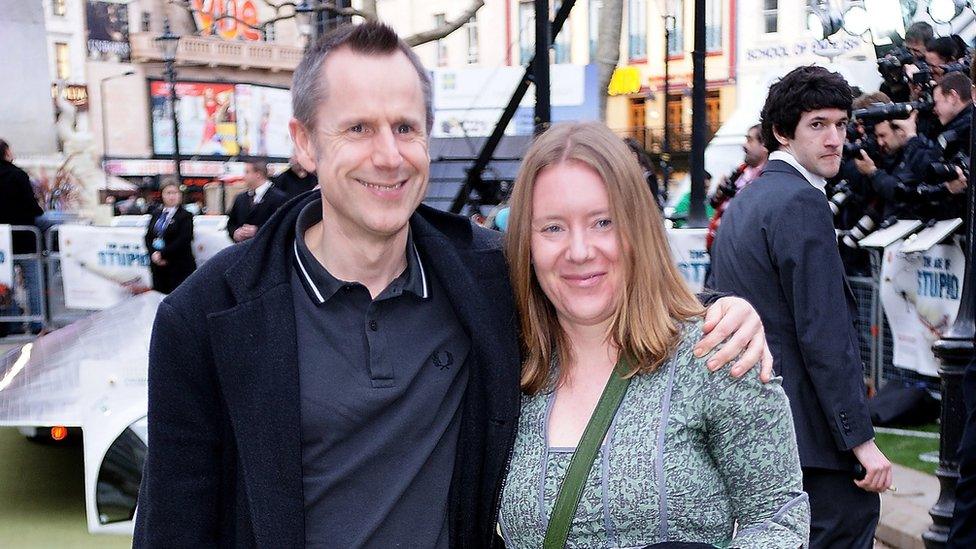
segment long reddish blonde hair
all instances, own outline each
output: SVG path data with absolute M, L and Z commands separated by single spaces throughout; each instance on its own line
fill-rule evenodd
M 525 393 L 534 394 L 546 388 L 550 381 L 552 360 L 557 357 L 560 364 L 567 365 L 572 361 L 571 346 L 557 318 L 556 310 L 543 291 L 533 270 L 531 254 L 533 195 L 536 178 L 546 168 L 567 162 L 578 162 L 596 171 L 606 185 L 613 222 L 621 242 L 624 288 L 611 324 L 609 340 L 632 365 L 628 375 L 653 372 L 672 355 L 678 343 L 681 322 L 703 314 L 703 308 L 684 282 L 673 263 L 660 214 L 636 159 L 623 142 L 601 122 L 556 123 L 533 142 L 523 161 L 513 190 L 506 246 L 512 284 L 520 316 L 521 336 L 525 359 L 520 386 Z M 561 381 L 566 371 L 564 366 L 556 383 Z

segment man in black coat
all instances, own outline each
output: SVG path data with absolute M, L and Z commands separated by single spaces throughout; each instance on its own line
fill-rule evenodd
M 12 163 L 14 158 L 10 145 L 4 140 L 0 138 L 0 224 L 35 226 L 35 219 L 44 213 L 36 199 L 28 174 Z M 28 293 L 31 314 L 39 314 L 41 306 L 40 285 L 41 272 L 38 263 L 33 261 L 20 262 Z M 26 232 L 16 231 L 12 236 L 12 254 L 31 254 L 39 251 L 34 236 Z M 0 322 L 0 335 L 4 335 L 8 329 L 6 324 Z M 41 328 L 40 323 L 36 323 L 30 328 L 37 333 Z
M 161 303 L 154 328 L 149 361 L 149 445 L 140 493 L 134 542 L 135 547 L 488 547 L 494 544 L 500 488 L 518 424 L 520 361 L 516 332 L 517 319 L 499 234 L 476 226 L 466 219 L 422 206 L 429 178 L 429 133 L 433 123 L 429 77 L 412 50 L 386 25 L 371 22 L 335 29 L 309 50 L 294 74 L 291 132 L 301 164 L 318 174 L 322 189 L 279 209 L 253 239 L 220 252 Z M 704 353 L 739 326 L 744 326 L 714 358 L 719 367 L 748 346 L 741 362 L 748 366 L 759 360 L 766 346 L 758 316 L 739 298 L 724 298 L 708 309 L 709 334 L 700 344 Z
M 843 78 L 820 67 L 799 67 L 771 86 L 762 114 L 763 141 L 772 152 L 763 175 L 737 195 L 724 215 L 713 250 L 710 288 L 743 296 L 758 309 L 768 335 L 776 372 L 781 376 L 792 408 L 806 491 L 811 499 L 811 548 L 870 548 L 880 512 L 880 493 L 891 485 L 891 465 L 874 443 L 874 434 L 866 404 L 863 371 L 853 322 L 856 306 L 844 275 L 824 188 L 825 180 L 838 172 L 853 93 Z M 858 463 L 867 471 L 862 481 L 851 478 Z
M 245 164 L 244 180 L 247 187 L 246 191 L 241 193 L 236 196 L 228 217 L 227 230 L 233 242 L 242 242 L 253 237 L 259 229 L 289 197 L 275 187 L 268 179 L 268 170 L 267 163 L 262 161 L 250 161 Z
M 274 187 L 285 193 L 289 199 L 312 189 L 318 184 L 316 175 L 305 170 L 294 156 L 289 161 L 289 165 L 288 169 L 278 175 L 273 180 Z

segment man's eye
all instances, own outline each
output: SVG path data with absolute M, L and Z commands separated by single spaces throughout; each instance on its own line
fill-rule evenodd
M 811 127 L 815 129 L 819 129 L 824 125 L 820 122 L 813 122 L 812 124 L 811 122 Z
M 349 130 L 350 131 L 354 133 L 361 133 L 365 131 L 365 127 L 364 124 L 357 124 L 350 127 Z
M 401 124 L 397 126 L 396 131 L 399 134 L 407 134 L 413 132 L 414 129 L 412 125 L 408 124 Z

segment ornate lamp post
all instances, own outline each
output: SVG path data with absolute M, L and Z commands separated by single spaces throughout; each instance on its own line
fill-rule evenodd
M 163 58 L 166 65 L 165 76 L 169 85 L 170 112 L 173 126 L 173 153 L 175 172 L 178 181 L 182 184 L 181 163 L 181 158 L 179 144 L 179 126 L 177 112 L 176 74 L 175 65 L 176 55 L 181 37 L 171 31 L 168 18 L 164 22 L 164 33 L 155 38 L 155 42 L 159 45 L 163 53 Z
M 965 232 L 964 250 L 966 262 L 958 313 L 952 326 L 933 346 L 933 351 L 940 362 L 941 412 L 939 463 L 936 473 L 940 483 L 940 494 L 936 504 L 928 511 L 934 522 L 922 536 L 927 548 L 940 548 L 946 545 L 956 501 L 956 488 L 959 477 L 959 459 L 958 452 L 966 417 L 966 407 L 963 396 L 963 379 L 966 367 L 974 358 L 974 338 L 976 330 L 976 266 L 972 263 L 976 257 L 976 235 L 973 230 L 976 225 L 976 171 L 976 158 L 971 158 L 969 182 L 966 193 Z M 976 116 L 972 120 L 970 148 L 976 133 Z
M 310 4 L 308 0 L 303 0 L 300 4 L 294 8 L 296 22 L 299 32 L 305 39 L 306 49 L 310 48 L 314 42 L 316 11 L 315 7 Z
M 667 14 L 663 16 L 664 26 L 664 69 L 663 98 L 662 104 L 663 108 L 663 123 L 664 131 L 660 159 L 660 163 L 662 174 L 662 182 L 661 189 L 664 196 L 668 197 L 669 184 L 671 168 L 671 155 L 669 131 L 669 108 L 668 101 L 670 93 L 669 78 L 669 69 L 671 33 L 675 24 L 675 16 Z

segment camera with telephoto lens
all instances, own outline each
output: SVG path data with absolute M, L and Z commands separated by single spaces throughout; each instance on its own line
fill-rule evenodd
M 926 172 L 926 181 L 930 183 L 936 183 L 939 187 L 943 183 L 949 182 L 958 178 L 957 167 L 961 169 L 964 178 L 969 178 L 969 156 L 960 151 L 952 158 L 947 161 L 934 162 L 929 165 Z
M 834 186 L 833 193 L 828 200 L 828 204 L 833 215 L 837 216 L 844 205 L 853 195 L 853 191 L 846 180 L 842 180 Z
M 850 248 L 855 249 L 859 247 L 859 241 L 871 233 L 881 225 L 882 218 L 875 202 L 871 202 L 864 214 L 852 228 L 842 237 L 841 242 L 846 246 Z

